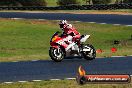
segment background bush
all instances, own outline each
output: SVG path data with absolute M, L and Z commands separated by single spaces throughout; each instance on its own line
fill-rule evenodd
M 68 5 L 75 4 L 79 4 L 81 3 L 77 0 L 58 0 L 57 4 L 60 5 Z
M 123 3 L 132 3 L 132 0 L 124 0 Z
M 112 2 L 112 0 L 92 0 L 93 4 L 108 4 Z
M 47 4 L 45 0 L 0 0 L 0 6 L 47 6 Z
M 18 2 L 22 4 L 22 6 L 46 6 L 47 4 L 45 0 L 17 0 Z
M 16 0 L 0 0 L 0 6 L 14 6 L 18 4 Z

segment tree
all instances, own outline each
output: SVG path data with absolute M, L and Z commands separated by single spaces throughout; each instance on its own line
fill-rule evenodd
M 77 1 L 79 0 L 58 0 L 57 4 L 60 5 L 68 5 L 75 4 L 79 4 L 81 3 Z
M 14 6 L 18 4 L 16 0 L 0 0 L 0 5 L 3 6 Z
M 111 0 L 92 0 L 93 4 L 108 4 L 112 2 Z
M 48 3 L 44 0 L 16 0 L 18 1 L 24 6 L 46 6 L 47 4 Z
M 120 4 L 123 3 L 123 0 L 116 0 L 115 2 L 116 4 Z
M 45 0 L 0 0 L 0 5 L 3 6 L 46 6 L 47 4 Z
M 86 4 L 91 4 L 92 0 L 82 0 L 85 1 Z

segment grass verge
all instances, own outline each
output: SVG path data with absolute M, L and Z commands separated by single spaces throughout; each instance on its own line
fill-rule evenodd
M 42 21 L 34 20 L 18 20 L 4 19 L 0 19 L 0 62 L 7 61 L 12 61 L 35 60 L 44 60 L 49 58 L 48 51 L 50 44 L 49 46 L 49 41 L 53 33 L 59 30 L 58 21 L 50 21 L 46 20 Z M 130 55 L 132 51 L 132 39 L 131 41 L 132 30 L 131 32 L 132 27 L 120 26 L 115 26 L 108 24 L 104 25 L 98 24 L 92 24 L 85 22 L 69 22 L 71 23 L 76 27 L 81 34 L 90 34 L 91 36 L 91 38 L 86 42 L 89 43 L 90 43 L 94 45 L 96 49 L 103 49 L 104 52 L 101 54 L 97 54 L 98 57 L 104 56 L 119 55 Z M 118 49 L 117 53 L 110 53 L 110 48 L 113 48 L 111 47 L 115 47 Z M 113 42 L 114 40 L 118 40 L 122 42 L 118 45 L 114 45 Z
M 35 82 L 20 83 L 6 84 L 0 84 L 0 88 L 131 88 L 132 87 L 132 83 L 126 84 L 92 84 L 80 85 L 79 86 L 75 80 L 63 80 L 61 81 L 49 81 Z
M 130 9 L 119 9 L 117 10 L 59 10 L 53 11 L 55 10 L 42 11 L 40 12 L 44 12 L 49 13 L 49 12 L 54 13 L 65 13 L 78 14 L 111 14 L 124 15 L 132 15 L 132 10 Z
M 77 14 L 110 14 L 123 15 L 132 15 L 132 10 L 130 9 L 119 9 L 117 10 L 45 10 L 41 11 L 43 10 L 39 11 L 40 10 L 36 11 L 32 11 L 28 10 L 23 11 L 17 10 L 11 10 L 9 11 L 5 10 L 1 10 L 0 12 L 21 12 L 34 13 L 64 13 Z

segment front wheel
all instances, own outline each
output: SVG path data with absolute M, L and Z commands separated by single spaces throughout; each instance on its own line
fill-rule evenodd
M 82 48 L 81 54 L 82 52 L 82 56 L 85 57 L 83 58 L 87 60 L 91 60 L 95 59 L 96 55 L 96 51 L 94 47 L 92 45 L 88 44 L 84 45 L 83 44 L 81 48 Z M 84 50 L 84 51 L 83 52 L 83 50 Z M 89 51 L 86 51 L 87 50 Z
M 64 58 L 64 53 L 62 49 L 61 48 L 57 48 L 51 47 L 50 46 L 49 55 L 53 61 L 54 60 L 56 62 L 61 62 Z

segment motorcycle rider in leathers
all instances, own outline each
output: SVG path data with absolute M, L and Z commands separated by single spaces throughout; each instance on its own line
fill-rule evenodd
M 72 36 L 72 42 L 76 42 L 79 46 L 80 41 L 79 41 L 81 36 L 79 32 L 70 24 L 67 24 L 69 23 L 65 20 L 61 20 L 59 24 L 61 29 L 63 30 L 63 34 L 61 35 Z

